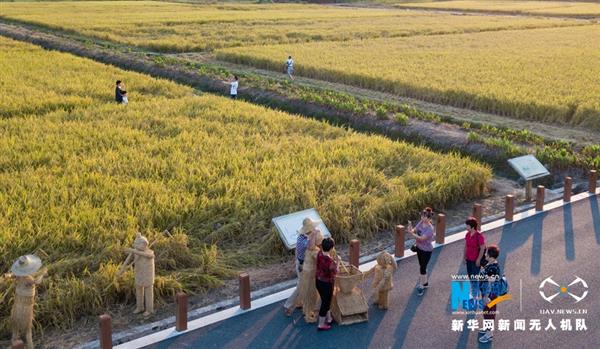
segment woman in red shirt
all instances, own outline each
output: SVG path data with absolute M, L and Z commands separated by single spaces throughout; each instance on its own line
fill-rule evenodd
M 467 273 L 471 282 L 471 295 L 476 296 L 479 290 L 477 277 L 479 277 L 481 267 L 481 261 L 485 251 L 485 239 L 482 233 L 477 230 L 478 224 L 477 218 L 469 217 L 466 221 L 467 231 L 465 238 L 465 246 L 463 260 L 465 261 L 467 269 Z
M 318 330 L 329 330 L 331 327 L 332 319 L 330 309 L 333 292 L 333 287 L 338 265 L 337 261 L 330 254 L 335 244 L 333 238 L 325 238 L 322 242 L 320 251 L 317 256 L 316 275 L 316 287 L 321 299 L 321 304 L 319 312 Z

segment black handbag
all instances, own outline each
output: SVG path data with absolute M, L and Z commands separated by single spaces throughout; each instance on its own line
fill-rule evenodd
M 417 247 L 417 242 L 415 241 L 410 248 L 411 251 L 416 253 L 418 248 Z M 412 224 L 413 223 L 409 221 L 409 229 L 413 228 Z M 417 231 L 417 235 L 421 235 L 418 233 Z

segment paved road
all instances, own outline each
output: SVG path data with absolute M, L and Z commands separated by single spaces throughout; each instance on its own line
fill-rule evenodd
M 532 217 L 486 233 L 487 242 L 499 244 L 501 251 L 500 262 L 510 282 L 513 299 L 500 304 L 498 319 L 511 319 L 511 332 L 496 332 L 493 344 L 479 344 L 477 331 L 455 332 L 451 330 L 452 319 L 466 320 L 473 316 L 453 314 L 450 308 L 451 274 L 466 273 L 460 261 L 463 245 L 459 242 L 436 249 L 431 260 L 431 286 L 423 297 L 418 297 L 414 289 L 417 278 L 418 266 L 416 258 L 412 257 L 401 261 L 395 277 L 395 288 L 390 295 L 390 310 L 382 311 L 371 307 L 368 322 L 349 326 L 335 326 L 330 332 L 317 332 L 314 325 L 306 325 L 297 311 L 292 318 L 283 317 L 280 302 L 160 343 L 147 348 L 411 348 L 595 348 L 600 348 L 600 283 L 598 276 L 600 244 L 600 223 L 599 200 L 596 196 L 561 208 Z M 587 281 L 589 295 L 576 305 L 571 297 L 560 295 L 551 304 L 541 298 L 538 289 L 540 282 L 549 276 L 562 285 L 573 281 L 576 275 Z M 566 309 L 586 309 L 588 313 L 583 315 L 540 315 L 540 309 Z M 527 331 L 512 331 L 514 319 L 527 319 Z M 561 331 L 560 322 L 564 318 L 572 318 L 573 331 Z M 542 329 L 538 332 L 529 330 L 529 319 L 541 319 Z M 575 318 L 584 318 L 588 331 L 575 331 Z M 585 289 L 579 284 L 571 287 L 571 291 L 580 295 Z M 557 330 L 544 330 L 550 317 Z M 520 310 L 521 298 L 518 281 L 522 279 L 522 311 Z M 549 296 L 554 288 L 545 288 Z

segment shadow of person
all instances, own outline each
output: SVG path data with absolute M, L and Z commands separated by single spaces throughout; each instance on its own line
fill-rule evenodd
M 283 316 L 273 316 L 264 324 L 258 333 L 254 334 L 250 341 L 246 341 L 243 347 L 252 348 L 308 348 L 317 347 L 321 348 L 368 347 L 386 314 L 386 310 L 381 310 L 373 306 L 369 300 L 368 321 L 347 325 L 334 324 L 331 330 L 317 333 L 317 323 L 307 324 L 304 320 L 302 315 L 297 315 L 290 319 Z M 360 286 L 366 299 L 369 299 L 372 293 L 369 280 L 365 280 Z M 280 311 L 281 305 L 276 309 Z
M 403 312 L 398 322 L 398 324 L 394 332 L 394 335 L 396 339 L 392 348 L 401 348 L 404 344 L 405 339 L 408 334 L 411 324 L 417 313 L 418 308 L 426 297 L 427 293 L 422 296 L 418 296 L 416 288 L 413 288 Z M 440 258 L 438 258 L 447 245 L 443 245 L 434 249 L 428 265 L 427 271 L 430 276 L 430 279 Z M 415 283 L 418 276 L 418 268 L 415 274 Z M 440 287 L 444 287 L 441 284 Z

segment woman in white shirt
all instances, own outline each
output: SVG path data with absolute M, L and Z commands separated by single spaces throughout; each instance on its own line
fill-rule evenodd
M 293 76 L 294 66 L 294 62 L 292 58 L 292 56 L 289 56 L 287 61 L 286 62 L 286 69 L 287 73 L 291 80 L 295 79 L 294 78 Z
M 238 77 L 234 75 L 233 79 L 229 82 L 230 86 L 230 96 L 232 99 L 236 99 L 237 97 L 237 92 L 239 84 Z

